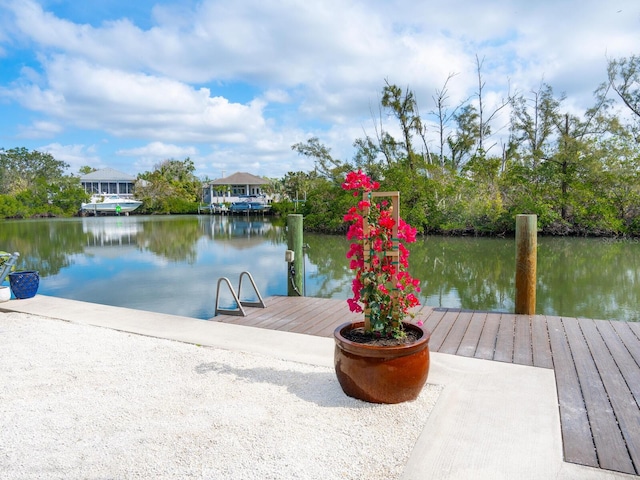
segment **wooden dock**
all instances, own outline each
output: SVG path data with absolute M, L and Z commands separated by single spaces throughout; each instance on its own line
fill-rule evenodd
M 640 324 L 636 323 L 538 315 L 532 316 L 424 307 L 417 314 L 431 333 L 430 351 L 468 357 L 555 369 L 565 461 L 640 476 Z M 219 315 L 214 320 L 229 323 L 329 337 L 340 323 L 361 319 L 361 314 L 350 313 L 345 301 L 305 297 L 282 297 L 266 298 L 267 309 L 249 309 L 246 317 Z

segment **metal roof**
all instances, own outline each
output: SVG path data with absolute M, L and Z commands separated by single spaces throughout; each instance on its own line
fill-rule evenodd
M 269 180 L 244 172 L 237 172 L 229 176 L 215 180 L 209 183 L 211 185 L 260 185 L 269 184 Z
M 80 178 L 81 182 L 84 181 L 132 181 L 132 182 L 136 181 L 136 177 L 127 174 L 116 170 L 111 168 L 103 168 L 105 169 L 98 170 L 82 176 Z

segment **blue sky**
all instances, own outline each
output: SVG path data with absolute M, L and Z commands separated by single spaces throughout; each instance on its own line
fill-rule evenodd
M 374 121 L 385 80 L 415 91 L 421 113 L 427 118 L 434 107 L 433 99 L 451 73 L 447 88 L 451 108 L 478 92 L 476 58 L 483 59 L 484 102 L 489 111 L 511 91 L 526 94 L 546 81 L 557 94 L 566 93 L 564 108 L 578 114 L 593 104 L 593 90 L 606 78 L 607 59 L 640 53 L 640 3 L 635 0 L 487 0 L 429 0 L 199 0 L 159 1 L 137 0 L 0 0 L 0 148 L 23 147 L 45 151 L 68 163 L 73 174 L 83 165 L 114 168 L 133 175 L 149 170 L 162 160 L 192 158 L 199 176 L 213 179 L 239 171 L 278 178 L 290 171 L 313 169 L 313 162 L 294 153 L 290 146 L 316 135 L 340 160 L 352 159 L 354 139 L 375 133 Z M 494 132 L 507 126 L 508 111 L 495 119 Z M 394 132 L 394 122 L 383 115 L 384 128 Z

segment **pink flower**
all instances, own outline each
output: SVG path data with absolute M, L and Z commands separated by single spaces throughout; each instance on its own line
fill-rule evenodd
M 342 184 L 342 188 L 346 190 L 358 190 L 369 191 L 376 190 L 380 187 L 378 182 L 374 182 L 365 174 L 360 170 L 356 172 L 350 172 L 347 176 L 344 183 Z
M 363 311 L 361 307 L 357 302 L 357 301 L 351 298 L 347 300 L 347 301 L 349 305 L 350 309 L 351 312 L 360 313 Z
M 415 242 L 417 230 L 398 218 L 396 239 L 393 232 L 396 222 L 391 208 L 391 204 L 386 198 L 369 196 L 369 200 L 360 200 L 344 215 L 344 221 L 349 224 L 347 231 L 347 238 L 353 241 L 346 255 L 349 260 L 349 267 L 355 274 L 352 284 L 352 297 L 348 299 L 349 308 L 353 312 L 369 311 L 372 327 L 377 334 L 396 336 L 403 334 L 401 322 L 419 302 L 414 292 L 419 292 L 420 281 L 411 277 L 408 271 L 409 251 L 403 243 Z M 348 173 L 341 188 L 353 191 L 354 198 L 376 190 L 381 186 L 360 170 Z M 364 227 L 365 219 L 367 224 L 366 232 Z

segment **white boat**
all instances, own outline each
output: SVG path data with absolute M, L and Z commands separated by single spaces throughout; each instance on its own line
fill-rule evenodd
M 81 204 L 81 209 L 86 212 L 92 212 L 96 214 L 101 214 L 113 213 L 117 214 L 124 213 L 128 213 L 138 208 L 143 202 L 128 198 L 121 197 L 116 194 L 106 194 L 104 195 L 96 195 L 92 196 L 90 202 Z

